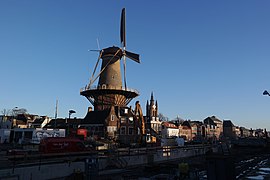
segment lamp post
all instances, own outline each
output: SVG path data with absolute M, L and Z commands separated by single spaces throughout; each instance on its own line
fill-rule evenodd
M 263 95 L 267 95 L 270 96 L 269 92 L 266 90 L 263 92 Z M 266 129 L 265 130 L 265 136 L 268 137 Z
M 73 110 L 69 110 L 69 119 L 68 119 L 70 122 L 70 118 L 72 114 L 76 113 L 77 112 Z M 70 126 L 68 122 L 66 122 L 67 130 L 67 135 L 69 135 Z
M 69 110 L 69 120 L 71 116 L 71 115 L 77 112 L 73 110 Z

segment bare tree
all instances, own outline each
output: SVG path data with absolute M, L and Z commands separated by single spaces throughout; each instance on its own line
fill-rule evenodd
M 179 123 L 182 124 L 185 120 L 181 118 L 178 116 L 174 119 Z
M 3 109 L 1 112 L 1 113 L 3 116 L 7 116 L 11 114 L 11 110 L 9 109 Z
M 164 115 L 161 113 L 159 113 L 158 116 L 160 121 L 169 121 L 169 118 Z

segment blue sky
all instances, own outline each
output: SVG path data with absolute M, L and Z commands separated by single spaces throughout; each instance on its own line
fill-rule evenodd
M 270 97 L 262 96 L 262 92 L 266 89 L 270 90 L 270 10 L 270 1 L 243 0 L 235 1 L 180 1 L 176 0 L 166 1 L 88 1 L 54 0 L 28 1 L 12 0 L 8 1 L 0 1 L 0 82 L 0 109 L 11 109 L 15 107 L 26 108 L 30 113 L 54 117 L 55 101 L 59 99 L 59 107 L 58 116 L 67 118 L 69 109 L 75 109 L 77 117 L 84 117 L 90 104 L 85 97 L 79 95 L 80 88 L 85 86 L 88 82 L 98 56 L 96 52 L 88 52 L 89 49 L 97 49 L 97 37 L 101 48 L 120 45 L 119 30 L 121 8 L 126 7 L 127 49 L 140 54 L 141 58 L 141 65 L 131 61 L 127 61 L 127 85 L 140 91 L 140 96 L 129 104 L 134 107 L 135 101 L 139 100 L 144 108 L 152 90 L 159 105 L 159 111 L 171 119 L 179 116 L 184 119 L 201 120 L 209 116 L 215 115 L 221 119 L 231 119 L 235 124 L 249 128 L 266 128 L 270 130 Z

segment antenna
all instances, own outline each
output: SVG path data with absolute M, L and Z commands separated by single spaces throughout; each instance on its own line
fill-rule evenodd
M 58 110 L 58 98 L 56 101 L 55 114 L 55 129 L 56 127 L 57 122 L 56 124 L 56 122 Z

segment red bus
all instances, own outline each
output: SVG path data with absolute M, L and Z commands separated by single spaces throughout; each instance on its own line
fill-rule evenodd
M 40 143 L 39 149 L 40 153 L 58 153 L 75 152 L 86 151 L 87 149 L 82 141 L 76 138 L 64 137 L 47 137 L 49 138 L 42 139 Z

